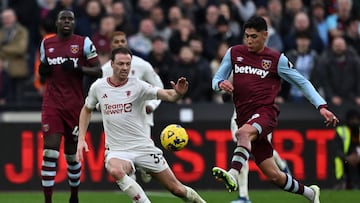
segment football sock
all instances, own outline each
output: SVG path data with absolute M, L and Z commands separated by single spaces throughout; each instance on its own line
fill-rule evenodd
M 237 146 L 234 151 L 231 163 L 231 168 L 235 169 L 240 172 L 241 169 L 243 165 L 247 164 L 246 163 L 249 158 L 250 154 L 248 149 L 242 146 Z M 235 175 L 234 177 L 236 177 Z
M 248 188 L 248 177 L 249 169 L 248 162 L 245 162 L 245 163 L 242 168 L 238 176 L 234 176 L 237 177 L 238 187 L 239 193 L 239 197 L 243 197 L 247 199 L 249 199 Z
M 304 192 L 304 185 L 296 180 L 290 175 L 286 173 L 286 180 L 285 185 L 281 188 L 285 191 L 292 192 L 290 193 L 303 194 Z M 311 188 L 310 190 L 312 191 Z M 305 197 L 305 194 L 304 195 Z
M 187 186 L 184 186 L 186 190 L 185 197 L 181 198 L 186 202 L 197 203 L 206 203 L 206 201 L 202 199 L 198 193 L 193 189 Z
M 65 154 L 65 158 L 67 162 L 68 178 L 68 182 L 71 188 L 71 192 L 70 201 L 71 203 L 75 203 L 78 202 L 78 192 L 80 183 L 81 169 L 81 162 L 77 162 L 76 160 L 76 156 L 75 154 L 71 155 Z
M 52 201 L 52 195 L 55 182 L 55 178 L 57 169 L 57 162 L 59 155 L 59 151 L 50 149 L 44 149 L 43 152 L 43 158 L 41 170 L 42 181 L 42 185 L 45 199 L 45 203 L 51 203 Z
M 127 175 L 124 176 L 124 177 L 119 180 L 116 181 L 116 182 L 121 190 L 127 194 L 131 199 L 132 200 L 137 203 L 151 203 L 144 191 L 136 181 L 131 178 Z

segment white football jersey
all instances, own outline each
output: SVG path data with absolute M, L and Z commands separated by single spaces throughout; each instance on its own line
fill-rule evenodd
M 99 103 L 103 120 L 103 124 L 106 137 L 105 144 L 110 150 L 134 150 L 146 151 L 147 147 L 154 146 L 152 139 L 145 133 L 144 126 L 145 122 L 143 113 L 145 106 L 147 100 L 157 99 L 157 92 L 159 88 L 151 85 L 135 77 L 130 77 L 127 83 L 122 86 L 115 86 L 110 82 L 109 77 L 99 79 L 92 84 L 90 88 L 89 93 L 84 104 L 90 109 L 94 109 L 97 103 Z
M 137 56 L 133 55 L 132 58 L 131 63 L 131 67 L 129 75 L 130 76 L 136 77 L 153 85 L 154 86 L 162 88 L 164 87 L 160 77 L 158 75 L 154 70 L 151 64 L 148 62 Z M 111 66 L 111 61 L 106 62 L 102 67 L 103 77 L 109 77 L 113 74 L 113 70 Z M 161 101 L 162 100 L 149 100 L 146 105 L 150 105 L 154 110 L 160 105 Z M 144 111 L 147 123 L 152 126 L 154 123 L 153 116 L 152 112 L 151 114 L 146 114 L 145 109 Z

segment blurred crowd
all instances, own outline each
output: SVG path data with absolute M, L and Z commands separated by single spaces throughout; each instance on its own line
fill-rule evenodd
M 244 22 L 252 16 L 257 15 L 264 17 L 268 24 L 269 37 L 267 43 L 269 47 L 285 53 L 300 72 L 309 79 L 330 104 L 339 106 L 349 103 L 360 107 L 360 25 L 359 21 L 360 1 L 354 0 L 25 0 L 1 0 L 0 52 L 0 105 L 12 105 L 31 104 L 40 105 L 42 86 L 36 82 L 36 69 L 39 59 L 38 51 L 41 39 L 47 35 L 55 32 L 55 18 L 61 9 L 72 9 L 76 15 L 76 34 L 90 37 L 96 47 L 102 64 L 108 61 L 110 56 L 110 36 L 113 31 L 124 31 L 128 37 L 128 44 L 134 54 L 150 62 L 163 81 L 165 87 L 169 87 L 169 81 L 184 75 L 188 78 L 191 90 L 182 103 L 189 104 L 199 102 L 225 103 L 231 101 L 231 96 L 221 93 L 214 93 L 211 88 L 211 81 L 227 49 L 231 46 L 242 43 L 242 27 Z M 304 97 L 298 89 L 285 82 L 276 101 L 280 103 L 289 102 L 305 102 Z

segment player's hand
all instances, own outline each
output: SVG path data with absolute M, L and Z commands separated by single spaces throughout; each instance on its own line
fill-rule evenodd
M 84 151 L 87 152 L 89 151 L 88 146 L 85 140 L 78 140 L 77 146 L 76 159 L 79 162 L 83 160 L 83 153 Z
M 67 55 L 66 58 L 67 60 L 62 63 L 61 66 L 62 67 L 64 71 L 78 71 L 82 69 L 77 65 L 75 64 L 73 60 L 71 60 Z
M 185 77 L 180 77 L 177 82 L 176 85 L 172 80 L 170 83 L 173 89 L 180 95 L 185 95 L 188 90 L 188 82 Z
M 48 63 L 47 61 L 43 62 L 40 63 L 38 71 L 40 76 L 44 76 L 44 77 L 48 76 L 52 73 L 53 69 Z
M 231 82 L 227 80 L 225 80 L 219 83 L 219 87 L 220 89 L 225 91 L 230 94 L 232 94 L 232 93 L 234 89 L 234 88 Z
M 328 126 L 332 125 L 334 127 L 339 123 L 339 119 L 330 111 L 326 108 L 321 108 L 320 110 L 320 114 L 322 115 L 325 120 L 324 123 L 325 123 L 327 127 Z

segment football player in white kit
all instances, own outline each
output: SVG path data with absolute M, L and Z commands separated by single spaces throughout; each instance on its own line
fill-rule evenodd
M 154 70 L 151 64 L 143 59 L 135 55 L 132 56 L 130 72 L 129 76 L 133 76 L 138 78 L 149 83 L 154 86 L 162 88 L 164 87 L 163 83 L 158 75 Z M 155 111 L 160 104 L 162 100 L 149 100 L 146 102 L 146 106 L 144 110 L 145 124 L 143 127 L 145 131 L 145 134 L 151 137 L 151 128 L 154 124 L 153 111 Z M 119 47 L 128 47 L 127 38 L 125 32 L 117 31 L 112 33 L 111 40 L 111 50 Z M 113 74 L 113 70 L 111 66 L 111 60 L 110 60 L 102 66 L 103 77 L 109 77 Z M 147 183 L 151 181 L 151 176 L 147 172 L 141 168 L 136 169 L 141 172 L 141 177 L 143 182 Z M 134 175 L 133 178 L 137 178 Z
M 176 84 L 171 80 L 172 89 L 165 89 L 153 86 L 146 82 L 134 77 L 129 77 L 132 55 L 130 49 L 123 47 L 112 50 L 111 61 L 111 65 L 113 69 L 113 76 L 99 79 L 92 84 L 80 114 L 78 144 L 76 157 L 78 161 L 83 160 L 83 151 L 89 151 L 85 138 L 92 113 L 98 102 L 100 106 L 105 134 L 105 166 L 108 172 L 115 180 L 120 189 L 124 192 L 134 201 L 138 203 L 147 203 L 151 202 L 139 184 L 133 179 L 128 176 L 135 171 L 135 165 L 142 167 L 149 171 L 153 177 L 157 180 L 168 190 L 173 194 L 184 200 L 184 202 L 205 203 L 206 201 L 201 198 L 198 193 L 191 188 L 182 184 L 175 176 L 169 167 L 161 149 L 155 146 L 154 142 L 146 133 L 144 129 L 145 122 L 143 111 L 146 105 L 147 100 L 159 99 L 171 102 L 175 102 L 181 98 L 188 90 L 188 83 L 186 78 L 180 77 Z

